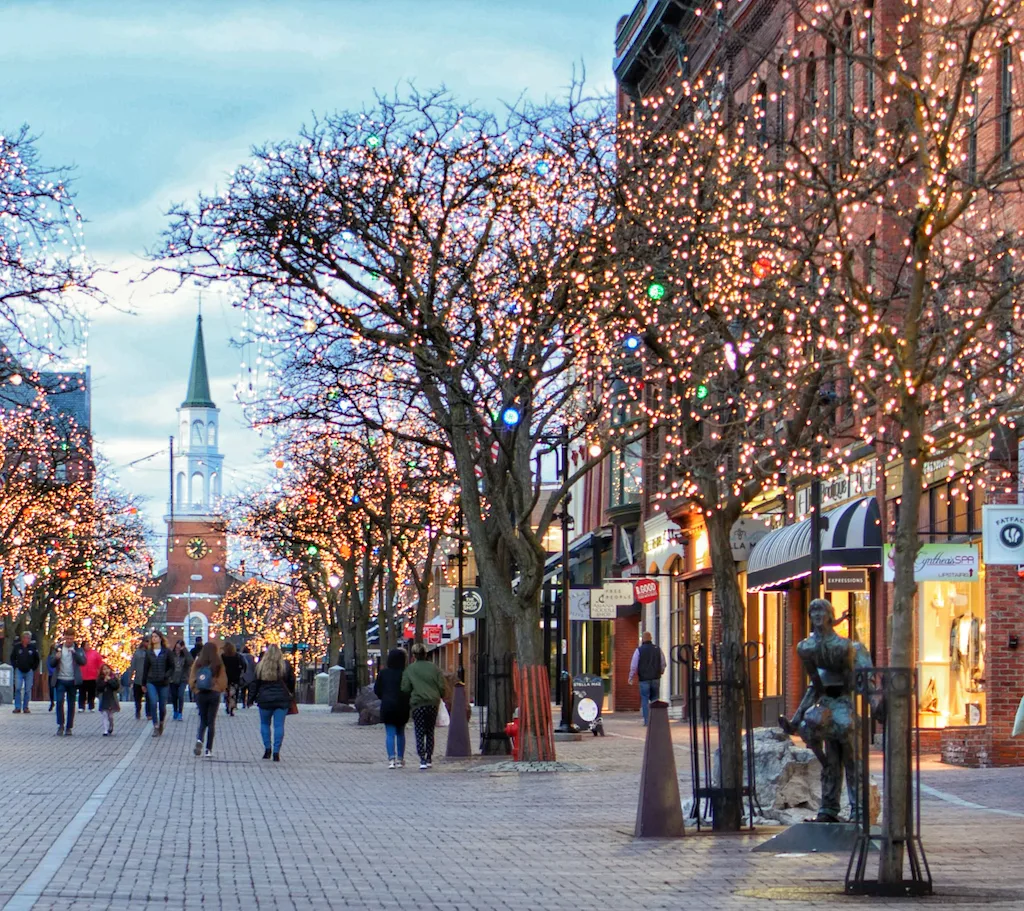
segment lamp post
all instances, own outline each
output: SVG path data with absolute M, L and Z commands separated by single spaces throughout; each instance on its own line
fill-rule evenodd
M 465 683 L 464 650 L 463 602 L 464 598 L 464 565 L 465 561 L 464 546 L 463 509 L 461 493 L 458 499 L 458 558 L 456 598 L 459 642 L 458 659 L 458 679 L 459 683 Z
M 571 651 L 571 618 L 570 614 L 571 584 L 569 565 L 569 536 L 570 518 L 568 510 L 571 497 L 567 484 L 569 475 L 569 438 L 568 427 L 564 427 L 560 446 L 561 464 L 561 480 L 565 489 L 563 494 L 560 513 L 562 546 L 562 629 L 563 637 L 560 645 L 563 651 L 561 718 L 558 733 L 575 733 L 573 722 L 573 696 Z

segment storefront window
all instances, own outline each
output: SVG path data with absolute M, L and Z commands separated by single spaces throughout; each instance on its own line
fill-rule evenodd
M 628 444 L 624 449 L 612 453 L 611 462 L 609 507 L 614 508 L 639 503 L 642 489 L 642 476 L 641 447 L 639 443 Z
M 764 592 L 759 595 L 760 624 L 759 639 L 761 646 L 761 671 L 758 682 L 758 699 L 763 699 L 781 695 L 781 669 L 780 654 L 781 604 L 782 596 L 774 592 Z
M 826 592 L 825 596 L 834 606 L 837 622 L 835 628 L 839 635 L 850 638 L 860 643 L 870 652 L 872 645 L 870 631 L 871 617 L 870 596 L 868 592 Z
M 975 582 L 923 582 L 919 584 L 920 624 L 919 659 L 920 715 L 920 727 L 938 727 L 985 724 L 985 690 L 986 634 L 984 566 Z

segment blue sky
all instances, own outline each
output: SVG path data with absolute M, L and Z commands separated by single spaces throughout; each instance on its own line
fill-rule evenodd
M 167 2 L 5 2 L 0 9 L 4 50 L 0 58 L 0 130 L 28 123 L 38 136 L 46 163 L 72 165 L 79 207 L 88 221 L 85 240 L 92 255 L 115 271 L 106 286 L 121 309 L 98 313 L 90 326 L 89 359 L 93 372 L 93 425 L 98 447 L 117 467 L 166 447 L 185 388 L 197 303 L 193 287 L 171 294 L 162 281 L 137 282 L 144 252 L 157 244 L 168 204 L 219 186 L 233 167 L 247 160 L 251 145 L 292 136 L 313 113 L 362 106 L 378 90 L 389 91 L 411 80 L 424 89 L 443 84 L 463 98 L 494 105 L 525 92 L 535 99 L 560 93 L 582 61 L 592 87 L 610 90 L 614 24 L 634 5 L 628 0 L 314 0 Z M 204 303 L 204 325 L 214 399 L 220 407 L 227 490 L 257 481 L 265 468 L 260 439 L 245 427 L 241 409 L 231 401 L 241 355 L 228 344 L 238 330 L 239 314 L 209 296 Z M 147 511 L 159 532 L 166 499 L 166 455 L 118 472 L 125 487 L 150 499 Z

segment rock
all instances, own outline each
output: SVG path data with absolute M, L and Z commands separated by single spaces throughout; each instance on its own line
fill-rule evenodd
M 380 715 L 381 703 L 370 686 L 365 686 L 359 690 L 355 700 L 355 708 L 359 713 L 358 725 L 373 725 L 381 723 Z
M 350 703 L 336 703 L 331 706 L 331 713 L 356 713 L 356 707 Z

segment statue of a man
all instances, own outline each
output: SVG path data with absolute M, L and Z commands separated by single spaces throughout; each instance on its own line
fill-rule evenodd
M 822 767 L 821 778 L 822 802 L 815 822 L 840 822 L 840 803 L 844 773 L 853 817 L 857 815 L 855 752 L 856 715 L 853 700 L 855 668 L 871 666 L 870 656 L 862 644 L 838 635 L 834 630 L 835 615 L 832 603 L 823 599 L 815 599 L 809 604 L 810 635 L 798 644 L 797 652 L 809 677 L 809 687 L 791 720 L 780 716 L 780 725 L 787 734 L 798 733 L 820 761 Z

